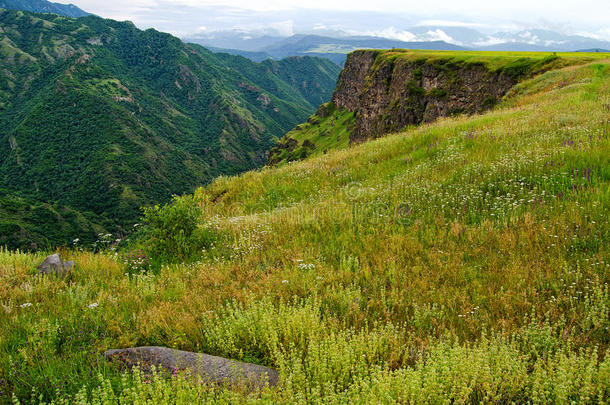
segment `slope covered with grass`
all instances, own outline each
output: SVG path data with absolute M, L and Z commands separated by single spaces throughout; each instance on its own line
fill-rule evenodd
M 608 54 L 588 53 L 499 52 L 438 51 L 392 49 L 388 50 L 361 50 L 351 53 L 340 76 L 330 104 L 322 108 L 308 119 L 307 123 L 301 124 L 284 136 L 270 152 L 268 163 L 275 165 L 324 153 L 402 130 L 409 126 L 432 122 L 441 117 L 480 113 L 493 108 L 515 84 L 544 72 L 569 66 L 586 64 L 599 59 L 609 58 Z
M 111 403 L 166 399 L 170 403 L 216 402 L 297 403 L 602 403 L 610 401 L 610 160 L 610 61 L 550 71 L 518 85 L 498 107 L 484 115 L 448 118 L 367 143 L 307 160 L 218 179 L 191 199 L 205 214 L 200 226 L 215 237 L 192 263 L 167 265 L 156 271 L 135 274 L 118 256 L 66 251 L 66 259 L 75 259 L 79 266 L 69 281 L 35 278 L 33 268 L 43 256 L 0 252 L 0 315 L 0 394 L 6 403 L 13 395 L 24 403 L 33 398 L 91 401 L 106 399 Z M 123 376 L 99 356 L 104 349 L 138 345 L 162 345 L 234 358 L 279 368 L 280 386 L 253 394 L 220 388 L 214 390 L 177 378 Z

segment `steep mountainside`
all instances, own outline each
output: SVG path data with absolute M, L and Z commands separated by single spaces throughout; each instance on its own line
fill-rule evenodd
M 0 8 L 27 11 L 39 13 L 53 13 L 69 17 L 81 17 L 91 15 L 72 4 L 65 4 L 55 3 L 44 0 L 0 0 Z
M 520 81 L 545 71 L 568 65 L 585 63 L 594 59 L 608 57 L 602 54 L 496 53 L 470 52 L 437 52 L 394 50 L 388 51 L 362 50 L 351 53 L 340 76 L 330 104 L 322 108 L 304 124 L 298 126 L 284 137 L 271 151 L 268 163 L 273 164 L 297 159 L 371 139 L 400 130 L 408 126 L 431 122 L 439 118 L 463 113 L 467 114 L 480 113 L 495 106 L 509 90 Z
M 328 61 L 311 58 L 301 58 L 269 64 L 256 64 L 242 57 L 215 54 L 199 46 L 185 44 L 175 37 L 153 30 L 141 31 L 131 24 L 92 17 L 72 19 L 50 14 L 32 14 L 20 11 L 0 11 L 0 160 L 0 186 L 35 200 L 63 204 L 83 212 L 92 212 L 120 226 L 136 221 L 141 206 L 168 200 L 172 194 L 183 193 L 220 175 L 232 174 L 265 164 L 267 151 L 277 139 L 315 111 L 319 98 L 316 93 L 329 96 L 338 72 Z M 313 92 L 314 82 L 322 86 Z

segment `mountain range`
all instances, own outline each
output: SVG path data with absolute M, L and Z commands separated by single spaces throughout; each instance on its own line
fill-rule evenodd
M 355 36 L 341 31 L 336 31 L 327 35 L 299 34 L 286 37 L 265 34 L 258 37 L 256 33 L 240 30 L 234 30 L 207 32 L 185 37 L 185 41 L 197 43 L 215 50 L 241 55 L 256 60 L 262 60 L 266 58 L 280 58 L 296 55 L 307 55 L 324 57 L 342 65 L 345 61 L 347 53 L 359 49 L 387 49 L 392 48 L 442 50 L 522 51 L 562 52 L 585 50 L 591 51 L 610 49 L 610 42 L 581 35 L 568 35 L 549 30 L 535 29 L 510 32 L 483 33 L 472 28 L 444 26 L 418 26 L 388 34 L 402 39 L 395 39 L 366 35 Z
M 0 8 L 27 11 L 41 13 L 52 13 L 69 17 L 82 17 L 90 14 L 72 4 L 65 4 L 55 3 L 44 0 L 0 0 Z
M 186 44 L 176 37 L 150 29 L 142 32 L 129 22 L 119 22 L 91 16 L 72 19 L 53 14 L 36 14 L 20 11 L 0 10 L 0 141 L 0 188 L 5 190 L 0 199 L 12 197 L 10 213 L 5 213 L 1 221 L 12 230 L 0 243 L 23 248 L 26 241 L 34 240 L 36 246 L 67 243 L 70 232 L 66 231 L 59 240 L 28 234 L 28 221 L 41 222 L 41 216 L 31 217 L 31 208 L 43 204 L 60 204 L 43 217 L 69 210 L 77 211 L 92 223 L 84 227 L 91 230 L 81 239 L 95 239 L 96 230 L 119 231 L 139 218 L 141 206 L 168 201 L 172 195 L 186 192 L 219 176 L 232 174 L 262 166 L 266 161 L 266 154 L 279 138 L 314 112 L 318 105 L 330 99 L 340 68 L 329 60 L 309 57 L 296 57 L 257 64 L 243 57 L 214 53 L 200 46 Z

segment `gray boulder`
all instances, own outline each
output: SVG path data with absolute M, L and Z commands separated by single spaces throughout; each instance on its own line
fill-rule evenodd
M 47 257 L 37 268 L 38 270 L 38 274 L 45 275 L 54 274 L 58 276 L 62 279 L 69 275 L 72 270 L 75 266 L 75 261 L 70 261 L 63 263 L 61 259 L 59 254 L 56 253 Z
M 159 370 L 164 370 L 173 374 L 177 372 L 188 370 L 194 378 L 200 377 L 204 382 L 225 385 L 231 385 L 244 386 L 250 389 L 260 389 L 267 385 L 274 386 L 278 383 L 278 372 L 270 368 L 253 364 L 241 362 L 211 355 L 177 350 L 164 347 L 147 346 L 131 348 L 108 350 L 104 354 L 108 360 L 121 363 L 130 368 L 138 364 L 143 371 L 149 371 L 153 365 Z

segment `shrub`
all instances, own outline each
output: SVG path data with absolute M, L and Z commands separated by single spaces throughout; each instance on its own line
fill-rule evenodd
M 203 197 L 190 196 L 175 196 L 171 202 L 162 206 L 157 205 L 143 209 L 143 221 L 147 225 L 144 246 L 147 252 L 156 262 L 167 263 L 185 262 L 193 259 L 202 249 L 211 245 L 216 238 L 215 230 L 199 226 L 203 216 L 202 203 L 203 205 Z

